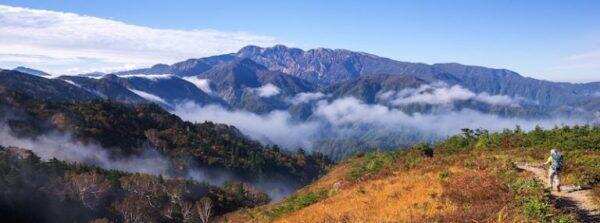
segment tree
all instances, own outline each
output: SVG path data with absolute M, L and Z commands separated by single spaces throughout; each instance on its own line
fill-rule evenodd
M 79 198 L 84 205 L 85 206 L 91 209 L 94 209 L 101 204 L 102 200 L 109 194 L 111 186 L 110 182 L 102 175 L 95 172 L 90 172 L 92 173 L 73 174 L 69 176 L 72 185 Z
M 133 174 L 133 175 L 120 178 L 121 186 L 124 190 L 132 193 L 144 198 L 144 199 L 151 207 L 156 208 L 160 206 L 160 198 L 162 191 L 161 181 L 157 178 L 144 174 Z
M 152 216 L 152 211 L 148 204 L 142 200 L 140 196 L 127 196 L 121 201 L 115 204 L 115 210 L 123 217 L 123 221 L 126 223 L 157 222 Z
M 181 206 L 180 204 L 182 217 L 184 222 L 188 223 L 186 222 L 192 223 L 190 222 L 195 222 L 195 216 L 196 218 L 194 211 L 194 204 L 186 201 L 187 202 L 182 202 Z
M 196 203 L 196 210 L 200 219 L 202 223 L 208 223 L 212 214 L 212 203 L 211 199 L 207 197 L 204 197 L 197 202 Z

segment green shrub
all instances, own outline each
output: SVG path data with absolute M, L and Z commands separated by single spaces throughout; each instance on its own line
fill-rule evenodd
M 535 198 L 525 198 L 524 201 L 523 205 L 523 209 L 525 216 L 533 220 L 536 220 L 542 222 L 547 222 L 550 215 L 550 204 L 541 199 Z
M 442 181 L 443 181 L 450 177 L 450 172 L 446 170 L 444 170 L 440 172 L 438 176 L 438 178 Z
M 576 222 L 574 218 L 568 215 L 560 215 L 554 219 L 553 222 L 558 223 L 572 223 Z
M 512 189 L 511 190 L 515 191 L 520 194 L 526 194 L 536 192 L 542 190 L 543 190 L 543 186 L 539 181 L 531 179 L 524 179 L 518 178 L 508 186 Z
M 433 157 L 434 153 L 434 151 L 432 147 L 427 143 L 420 143 L 413 146 L 413 150 L 414 149 L 418 151 L 424 156 L 429 157 Z
M 383 152 L 372 152 L 367 154 L 361 159 L 356 162 L 352 165 L 352 169 L 349 171 L 348 176 L 349 180 L 354 181 L 359 180 L 359 179 L 368 175 L 373 175 L 378 173 L 385 167 L 390 168 L 395 161 L 395 157 L 393 153 L 389 152 L 381 153 Z
M 489 135 L 484 135 L 486 136 L 479 136 L 477 141 L 475 145 L 475 148 L 481 150 L 485 149 L 489 149 L 490 148 L 492 143 L 490 138 Z
M 319 201 L 327 197 L 328 191 L 326 190 L 319 190 L 319 191 L 307 193 L 308 194 L 295 195 L 290 197 L 285 200 L 278 206 L 272 210 L 271 210 L 269 214 L 271 218 L 276 218 L 285 214 L 301 209 Z

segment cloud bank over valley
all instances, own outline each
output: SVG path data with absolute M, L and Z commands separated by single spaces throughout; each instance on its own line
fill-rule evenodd
M 530 130 L 537 126 L 548 128 L 564 125 L 583 124 L 587 121 L 571 118 L 563 118 L 533 119 L 504 117 L 494 114 L 490 114 L 470 109 L 453 110 L 449 109 L 436 110 L 430 113 L 408 113 L 400 109 L 380 104 L 367 104 L 353 97 L 346 97 L 333 100 L 318 99 L 324 97 L 324 93 L 301 93 L 288 100 L 295 104 L 307 103 L 314 99 L 312 114 L 307 120 L 298 120 L 293 118 L 293 114 L 285 110 L 275 110 L 262 115 L 242 110 L 229 110 L 217 105 L 202 106 L 190 102 L 176 105 L 172 112 L 185 120 L 196 122 L 209 121 L 234 125 L 247 135 L 266 144 L 276 144 L 292 150 L 297 148 L 318 149 L 326 154 L 331 151 L 323 147 L 322 143 L 357 141 L 357 143 L 366 142 L 364 146 L 386 146 L 390 147 L 403 146 L 423 141 L 434 141 L 458 133 L 464 128 L 476 129 L 480 128 L 492 131 L 499 131 L 505 129 L 513 129 L 518 126 L 525 130 Z M 475 100 L 485 100 L 489 103 L 498 103 L 513 106 L 512 102 L 501 96 L 493 96 L 484 93 L 476 94 L 459 87 L 451 87 L 425 94 L 445 94 L 447 96 L 432 102 L 473 99 L 479 97 Z M 358 148 L 343 148 L 350 151 Z

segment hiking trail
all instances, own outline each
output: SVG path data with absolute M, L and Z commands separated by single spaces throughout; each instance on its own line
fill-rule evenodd
M 580 219 L 585 222 L 600 222 L 600 208 L 596 205 L 595 205 L 591 199 L 591 189 L 588 189 L 577 186 L 569 185 L 562 185 L 561 187 L 562 191 L 551 190 L 551 194 L 556 201 L 558 207 L 575 211 Z M 523 163 L 517 163 L 516 166 L 520 169 L 534 174 L 537 179 L 543 182 L 546 187 L 550 186 L 549 180 L 547 176 L 547 170 L 543 168 L 529 164 Z

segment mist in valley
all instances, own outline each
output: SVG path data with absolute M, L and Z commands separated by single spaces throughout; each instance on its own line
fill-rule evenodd
M 225 169 L 215 168 L 209 168 L 191 167 L 182 174 L 175 171 L 171 164 L 170 160 L 151 147 L 145 148 L 143 153 L 139 155 L 133 155 L 125 157 L 115 157 L 110 155 L 108 149 L 93 143 L 83 143 L 75 139 L 68 133 L 53 132 L 31 138 L 17 138 L 6 124 L 0 122 L 0 145 L 7 147 L 16 147 L 30 150 L 43 160 L 57 159 L 71 163 L 76 163 L 94 166 L 110 170 L 116 170 L 131 173 L 141 173 L 170 178 L 177 178 L 181 177 L 201 183 L 207 183 L 213 186 L 222 186 L 227 182 L 239 181 L 251 184 L 255 188 L 268 194 L 273 201 L 279 200 L 295 191 L 301 185 L 297 185 L 278 179 L 250 179 L 239 177 L 234 173 Z
M 341 159 L 352 152 L 374 149 L 394 149 L 407 146 L 421 142 L 433 142 L 461 132 L 463 128 L 497 131 L 519 127 L 524 130 L 530 130 L 538 126 L 544 128 L 552 128 L 558 126 L 589 123 L 585 119 L 560 117 L 531 119 L 499 116 L 470 109 L 464 109 L 456 110 L 442 107 L 429 113 L 407 113 L 399 109 L 381 104 L 367 104 L 353 97 L 347 97 L 333 100 L 319 100 L 314 103 L 312 114 L 306 121 L 298 121 L 286 110 L 276 110 L 262 115 L 242 110 L 229 110 L 217 105 L 209 105 L 203 106 L 190 102 L 179 104 L 171 112 L 188 121 L 197 122 L 209 121 L 229 124 L 238 128 L 246 135 L 265 144 L 277 144 L 289 150 L 300 148 L 318 151 L 337 159 Z M 435 91 L 431 94 L 445 94 L 444 101 L 450 102 L 463 95 L 468 98 L 478 98 L 489 103 L 501 103 L 517 106 L 512 99 L 505 97 L 493 96 L 485 94 L 472 94 L 461 88 L 453 87 L 441 92 Z M 414 101 L 423 99 L 424 95 L 412 96 L 404 97 L 404 101 L 410 100 Z M 407 94 L 395 92 L 387 96 L 399 94 Z M 395 97 L 394 101 L 402 101 Z

